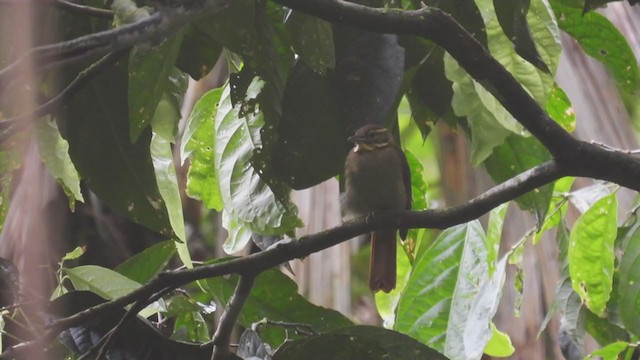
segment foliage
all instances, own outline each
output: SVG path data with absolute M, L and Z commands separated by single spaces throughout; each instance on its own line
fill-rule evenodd
M 138 45 L 102 71 L 65 102 L 62 110 L 40 120 L 36 127 L 38 150 L 47 169 L 68 196 L 71 209 L 90 192 L 112 210 L 165 239 L 130 258 L 113 271 L 93 264 L 71 267 L 63 262 L 60 282 L 111 300 L 133 292 L 166 268 L 177 251 L 184 266 L 192 267 L 183 193 L 203 207 L 221 213 L 222 224 L 229 234 L 222 247 L 229 255 L 245 249 L 255 236 L 294 237 L 296 228 L 303 225 L 289 196 L 292 189 L 306 188 L 340 175 L 349 146 L 346 137 L 364 123 L 376 123 L 399 131 L 411 170 L 414 210 L 428 209 L 433 189 L 423 160 L 434 154 L 406 139 L 433 140 L 433 127 L 440 121 L 463 132 L 469 138 L 473 165 L 483 166 L 497 184 L 553 159 L 547 149 L 523 127 L 482 82 L 475 81 L 453 57 L 423 39 L 389 34 L 375 34 L 325 21 L 269 1 L 236 0 L 217 13 L 206 15 L 157 41 Z M 242 326 L 256 330 L 251 336 L 263 354 L 274 348 L 273 359 L 320 358 L 422 358 L 479 359 L 484 355 L 508 357 L 515 351 L 508 336 L 492 323 L 504 288 L 508 264 L 517 265 L 516 288 L 522 292 L 521 254 L 530 238 L 537 242 L 544 231 L 556 230 L 563 272 L 552 311 L 562 312 L 571 343 L 580 348 L 585 329 L 604 347 L 591 355 L 612 359 L 633 351 L 639 331 L 640 278 L 636 269 L 640 256 L 640 230 L 635 213 L 619 228 L 616 193 L 607 184 L 571 193 L 572 177 L 544 185 L 515 199 L 514 204 L 536 216 L 537 225 L 501 257 L 499 249 L 508 203 L 493 210 L 485 230 L 478 219 L 443 230 L 431 243 L 421 231 L 414 231 L 398 253 L 398 286 L 391 294 L 376 294 L 376 302 L 387 329 L 358 326 L 341 313 L 311 304 L 299 294 L 296 284 L 278 269 L 265 270 L 257 277 L 237 320 Z M 570 0 L 474 0 L 442 4 L 559 124 L 570 133 L 577 125 L 570 100 L 554 80 L 561 51 L 560 30 L 572 36 L 588 54 L 604 64 L 627 95 L 636 93 L 640 82 L 637 62 L 626 40 L 604 16 L 590 10 L 602 2 Z M 174 322 L 173 337 L 204 343 L 214 331 L 211 303 L 215 301 L 224 307 L 231 301 L 239 276 L 232 275 L 185 286 L 186 292 L 166 295 L 142 314 L 160 313 Z M 227 83 L 201 96 L 183 126 L 178 125 L 188 76 L 198 80 L 221 58 L 230 65 Z M 0 224 L 5 218 L 15 155 L 4 148 L 0 150 Z M 115 2 L 115 27 L 152 16 L 144 7 L 125 0 Z M 422 1 L 363 1 L 366 5 L 419 9 Z M 565 223 L 569 199 L 582 214 L 570 230 Z M 179 166 L 189 166 L 185 185 L 179 181 Z M 42 88 L 56 88 L 52 80 Z M 8 106 L 7 115 L 19 111 Z

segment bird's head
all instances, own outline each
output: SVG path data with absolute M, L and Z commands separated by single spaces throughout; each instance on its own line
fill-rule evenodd
M 349 136 L 348 140 L 356 144 L 353 152 L 360 152 L 377 150 L 388 146 L 393 142 L 389 132 L 386 128 L 372 124 L 368 124 L 358 129 L 353 136 Z

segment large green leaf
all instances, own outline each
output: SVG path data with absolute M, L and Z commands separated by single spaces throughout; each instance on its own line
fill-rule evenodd
M 127 90 L 128 80 L 126 63 L 121 65 L 108 67 L 94 78 L 77 94 L 68 101 L 65 115 L 61 118 L 64 122 L 64 135 L 69 143 L 69 154 L 79 173 L 91 190 L 108 206 L 138 223 L 168 236 L 172 235 L 166 207 L 158 190 L 149 149 L 151 135 L 151 131 L 144 131 L 136 143 L 132 144 L 130 140 L 127 101 Z
M 619 86 L 632 94 L 638 89 L 639 81 L 639 73 L 637 61 L 631 48 L 626 39 L 614 25 L 604 16 L 596 12 L 588 12 L 583 14 L 580 1 L 570 0 L 552 0 L 551 4 L 558 20 L 559 27 L 576 39 L 586 53 L 603 63 L 613 74 Z
M 207 208 L 221 211 L 223 207 L 218 181 L 217 172 L 214 162 L 214 119 L 222 92 L 222 88 L 217 88 L 206 93 L 196 103 L 186 124 L 181 143 L 180 159 L 183 163 L 189 157 L 190 163 L 187 178 L 187 195 L 195 199 L 201 200 Z
M 578 218 L 570 234 L 569 247 L 569 270 L 574 290 L 579 294 L 586 306 L 598 316 L 603 316 L 612 288 L 614 264 L 614 243 L 617 232 L 617 200 L 615 194 L 610 194 L 597 201 L 592 207 Z
M 336 311 L 314 305 L 299 295 L 295 282 L 278 270 L 272 269 L 262 273 L 255 279 L 255 283 L 238 319 L 239 323 L 246 327 L 265 318 L 275 321 L 281 321 L 308 324 L 315 332 L 325 332 L 348 326 L 353 325 L 345 316 Z M 207 282 L 212 293 L 220 303 L 226 304 L 232 295 L 238 279 L 236 275 L 229 278 L 218 277 L 208 279 Z M 285 329 L 281 327 L 275 327 L 269 326 L 261 330 L 260 334 L 262 338 L 273 346 L 280 345 L 286 338 Z
M 274 360 L 295 359 L 376 359 L 403 359 L 426 360 L 446 360 L 445 356 L 407 336 L 393 331 L 371 326 L 355 326 L 345 328 L 321 335 L 305 339 L 285 343 L 274 355 Z
M 479 359 L 492 334 L 490 322 L 495 313 L 502 288 L 506 258 L 499 263 L 493 277 L 489 277 L 489 269 L 486 261 L 487 255 L 486 238 L 478 221 L 469 223 L 444 230 L 431 247 L 414 263 L 414 267 L 398 305 L 395 328 L 400 331 L 447 355 L 450 359 Z
M 619 271 L 620 280 L 618 289 L 619 299 L 619 306 L 620 316 L 626 329 L 638 337 L 640 334 L 640 322 L 637 321 L 640 315 L 640 272 L 638 271 L 640 262 L 640 232 L 636 228 L 629 238 L 628 243 L 622 256 Z
M 513 134 L 507 138 L 505 142 L 499 146 L 495 148 L 491 155 L 485 162 L 485 167 L 495 182 L 501 183 L 533 167 L 551 159 L 551 156 L 538 140 L 532 137 L 526 138 Z M 541 225 L 545 218 L 553 193 L 553 185 L 549 184 L 541 187 L 517 198 L 516 201 L 521 208 L 532 212 L 536 215 L 539 226 Z
M 174 66 L 182 41 L 182 31 L 178 34 L 164 41 L 156 48 L 151 50 L 137 47 L 131 50 L 129 64 L 129 79 L 128 98 L 131 142 L 136 142 L 143 130 L 150 124 L 162 97 L 167 88 L 170 75 L 174 70 Z
M 260 132 L 264 124 L 264 117 L 256 102 L 265 83 L 256 76 L 247 88 L 246 95 L 239 103 L 232 104 L 230 86 L 225 87 L 215 121 L 215 131 L 216 135 L 214 160 L 218 174 L 219 185 L 224 205 L 223 225 L 229 230 L 229 237 L 224 245 L 225 252 L 232 253 L 243 248 L 249 242 L 251 231 L 261 234 L 276 235 L 288 233 L 300 224 L 295 206 L 291 202 L 287 194 L 277 193 L 261 178 L 262 169 L 252 164 L 252 157 L 262 151 Z
M 38 120 L 36 124 L 37 141 L 41 159 L 52 176 L 61 186 L 68 198 L 70 207 L 73 211 L 75 207 L 75 200 L 84 202 L 83 196 L 80 189 L 80 179 L 77 171 L 71 160 L 68 151 L 69 146 L 66 140 L 62 138 L 55 121 L 48 118 Z
M 87 290 L 95 293 L 106 299 L 115 299 L 126 295 L 139 288 L 141 284 L 126 277 L 112 270 L 98 266 L 92 265 L 87 265 L 64 270 L 65 274 L 69 277 L 76 290 Z
M 176 252 L 176 246 L 174 241 L 168 240 L 156 244 L 129 258 L 118 266 L 114 271 L 121 274 L 138 283 L 145 283 L 158 273 L 164 269 L 166 265 Z

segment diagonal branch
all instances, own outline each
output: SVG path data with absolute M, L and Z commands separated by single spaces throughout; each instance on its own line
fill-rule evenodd
M 404 211 L 380 213 L 368 221 L 360 219 L 311 235 L 303 237 L 298 240 L 280 243 L 264 251 L 240 258 L 221 263 L 177 271 L 163 272 L 142 287 L 122 297 L 80 312 L 69 317 L 57 320 L 50 324 L 48 329 L 41 338 L 10 348 L 0 355 L 0 359 L 9 359 L 33 347 L 41 347 L 50 341 L 63 330 L 94 318 L 104 311 L 124 307 L 142 298 L 147 298 L 164 289 L 176 288 L 196 280 L 236 273 L 242 276 L 255 276 L 268 269 L 297 258 L 303 258 L 312 254 L 373 230 L 392 227 L 415 228 L 445 228 L 470 221 L 481 216 L 500 204 L 514 199 L 536 188 L 552 182 L 564 176 L 570 175 L 562 170 L 555 161 L 550 161 L 529 170 L 491 189 L 479 196 L 462 205 L 444 209 L 434 209 L 417 212 Z
M 82 71 L 57 95 L 30 112 L 0 121 L 0 145 L 17 132 L 23 130 L 28 124 L 29 120 L 41 117 L 50 113 L 60 106 L 62 102 L 68 99 L 84 86 L 87 82 L 100 73 L 103 68 L 116 62 L 127 52 L 123 50 L 118 52 L 108 54 Z

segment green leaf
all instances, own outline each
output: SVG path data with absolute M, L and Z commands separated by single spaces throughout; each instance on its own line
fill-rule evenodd
M 178 122 L 181 117 L 181 108 L 183 96 L 187 89 L 188 81 L 188 77 L 176 68 L 174 68 L 169 77 L 166 86 L 165 91 L 162 95 L 151 120 L 151 125 L 153 132 L 169 142 L 174 143 L 178 132 Z
M 129 97 L 128 101 L 129 107 L 130 133 L 131 141 L 135 143 L 144 129 L 150 124 L 160 101 L 167 87 L 169 77 L 174 69 L 174 66 L 182 40 L 182 31 L 176 35 L 164 41 L 156 48 L 152 50 L 147 50 L 137 47 L 131 50 L 129 64 L 129 86 L 128 91 Z
M 474 166 L 477 166 L 490 156 L 494 148 L 503 143 L 510 133 L 510 132 L 499 123 L 496 118 L 491 112 L 481 101 L 477 91 L 487 91 L 480 88 L 476 88 L 475 83 L 449 54 L 445 54 L 444 59 L 446 76 L 453 84 L 452 107 L 456 116 L 461 117 L 466 117 L 470 127 L 471 139 L 471 161 Z M 494 99 L 494 107 L 499 106 L 497 100 Z
M 597 181 L 592 185 L 581 188 L 568 194 L 569 195 L 569 199 L 580 213 L 584 213 L 594 205 L 598 201 L 604 197 L 611 194 L 617 188 L 616 184 L 601 182 Z
M 567 201 L 567 195 L 571 188 L 575 179 L 574 177 L 563 177 L 555 182 L 553 190 L 553 195 L 547 212 L 546 218 L 542 226 L 538 231 L 534 239 L 534 243 L 537 243 L 544 231 L 551 229 L 559 225 L 566 214 L 568 206 Z
M 504 220 L 509 203 L 504 203 L 493 209 L 490 213 L 487 228 L 487 233 L 485 246 L 487 250 L 487 263 L 489 271 L 489 276 L 492 276 L 495 270 L 498 257 L 498 253 L 501 239 Z
M 126 260 L 113 270 L 131 279 L 142 284 L 148 281 L 165 268 L 166 265 L 176 252 L 176 246 L 174 241 L 170 240 L 158 243 L 131 257 Z
M 400 298 L 403 292 L 411 271 L 411 264 L 407 255 L 403 249 L 402 245 L 398 241 L 396 255 L 396 261 L 397 281 L 396 286 L 389 294 L 381 291 L 376 292 L 374 296 L 376 307 L 383 320 L 383 324 L 385 328 L 394 328 L 396 309 Z
M 423 177 L 424 168 L 415 155 L 405 148 L 404 151 L 409 166 L 411 179 L 412 197 L 412 204 L 411 209 L 416 211 L 425 209 L 428 207 L 427 200 L 427 185 Z
M 69 150 L 68 142 L 61 136 L 56 122 L 47 117 L 36 122 L 36 129 L 39 152 L 43 162 L 52 176 L 61 186 L 68 198 L 70 207 L 72 211 L 75 209 L 75 200 L 84 202 L 83 196 L 80 189 L 80 179 L 77 171 L 69 155 L 68 148 Z
M 567 131 L 572 133 L 575 129 L 576 123 L 575 111 L 566 93 L 556 84 L 552 89 L 546 104 L 545 105 L 545 109 L 549 116 L 553 119 Z
M 86 248 L 81 246 L 77 246 L 73 251 L 68 252 L 60 259 L 63 261 L 70 260 L 74 260 L 82 256 L 86 252 Z
M 221 54 L 222 50 L 222 46 L 205 31 L 195 24 L 191 24 L 186 27 L 183 40 L 175 64 L 179 69 L 189 74 L 193 79 L 198 80 L 207 75 L 213 68 Z
M 526 17 L 529 9 L 530 0 L 492 0 L 500 26 L 509 40 L 513 43 L 516 53 L 534 65 L 541 70 L 551 73 L 539 54 L 528 26 Z
M 629 342 L 619 341 L 609 344 L 602 348 L 591 353 L 587 358 L 590 359 L 600 358 L 603 360 L 617 360 L 620 353 L 621 353 L 629 346 Z
M 95 293 L 106 299 L 115 299 L 124 296 L 137 289 L 141 286 L 138 282 L 132 280 L 112 270 L 98 266 L 92 265 L 87 265 L 64 270 L 76 290 L 87 290 Z
M 274 355 L 274 360 L 291 359 L 392 359 L 437 360 L 446 360 L 445 356 L 407 336 L 394 331 L 372 326 L 354 326 L 337 330 L 330 333 L 285 343 Z
M 398 305 L 395 328 L 400 331 L 445 354 L 452 359 L 479 359 L 486 344 L 491 336 L 490 321 L 495 313 L 504 280 L 506 258 L 501 261 L 493 277 L 489 278 L 486 260 L 485 236 L 479 223 L 476 221 L 450 228 L 442 232 L 430 248 L 414 263 L 414 267 Z
M 472 139 L 472 164 L 477 165 L 489 156 L 493 148 L 501 144 L 508 135 L 508 131 L 521 135 L 525 134 L 523 128 L 506 110 L 491 93 L 476 82 L 447 54 L 445 58 L 445 73 L 448 79 L 452 81 L 454 93 L 452 103 L 455 114 L 461 117 L 467 117 Z M 500 27 L 491 0 L 478 0 L 477 3 L 485 23 L 488 39 L 489 51 L 525 88 L 539 104 L 545 104 L 555 81 L 551 76 L 522 59 L 516 52 Z M 551 10 L 543 0 L 532 0 L 527 17 L 528 24 L 543 61 L 553 73 L 557 67 L 561 50 L 558 30 Z
M 637 320 L 639 315 L 640 303 L 640 272 L 638 272 L 638 267 L 640 263 L 640 232 L 636 228 L 629 238 L 627 246 L 624 250 L 620 264 L 619 272 L 620 280 L 618 289 L 619 299 L 619 308 L 620 316 L 624 325 L 627 330 L 637 336 L 640 336 L 640 324 Z
M 298 294 L 297 285 L 288 277 L 276 269 L 270 269 L 260 274 L 256 279 L 254 285 L 238 319 L 239 323 L 246 327 L 250 327 L 252 323 L 259 321 L 265 318 L 276 321 L 303 323 L 308 325 L 318 332 L 325 332 L 353 325 L 345 316 L 336 311 L 314 305 Z M 206 279 L 213 296 L 222 304 L 227 304 L 229 299 L 232 295 L 238 278 L 236 275 L 229 278 L 218 277 Z M 269 327 L 260 330 L 260 336 L 274 347 L 284 342 L 286 336 L 284 327 Z M 290 337 L 295 336 L 290 332 Z
M 617 202 L 615 194 L 610 194 L 597 202 L 587 211 L 578 218 L 570 234 L 569 247 L 569 270 L 572 282 L 572 286 L 589 309 L 599 316 L 603 316 L 611 292 L 614 266 L 614 243 L 617 232 Z
M 510 135 L 503 144 L 495 148 L 492 154 L 485 162 L 485 166 L 494 181 L 501 183 L 552 158 L 546 149 L 536 139 L 531 137 L 527 138 L 514 135 Z M 539 226 L 545 218 L 553 192 L 553 185 L 546 185 L 517 198 L 516 202 L 523 210 L 527 210 L 532 212 L 536 215 Z
M 187 177 L 187 195 L 195 199 L 201 200 L 206 207 L 218 211 L 222 210 L 223 204 L 218 183 L 217 171 L 214 162 L 214 119 L 222 92 L 222 88 L 217 88 L 206 93 L 196 103 L 186 124 L 181 143 L 180 158 L 183 163 L 189 156 L 190 165 Z
M 512 355 L 515 351 L 510 338 L 507 334 L 498 330 L 493 322 L 491 322 L 490 327 L 491 325 L 492 335 L 484 350 L 484 353 L 490 356 L 495 357 L 508 357 Z
M 210 340 L 211 338 L 208 331 L 207 324 L 202 315 L 198 312 L 185 312 L 177 315 L 174 326 L 174 334 L 184 331 L 186 332 L 186 337 L 180 340 L 193 342 L 204 343 Z
M 289 16 L 286 23 L 286 27 L 289 32 L 294 50 L 307 65 L 316 72 L 320 74 L 325 74 L 327 70 L 335 68 L 335 53 L 333 39 L 333 31 L 330 23 L 313 16 L 308 15 L 294 10 Z
M 149 150 L 151 131 L 144 131 L 136 143 L 132 144 L 130 140 L 127 101 L 127 87 L 128 81 L 126 63 L 104 69 L 79 92 L 67 102 L 66 112 L 62 118 L 64 122 L 65 136 L 69 144 L 69 154 L 79 173 L 89 187 L 104 203 L 115 211 L 130 218 L 137 223 L 168 236 L 173 236 L 164 202 L 159 193 Z
M 637 61 L 631 48 L 626 39 L 614 25 L 604 16 L 596 12 L 588 12 L 584 14 L 580 7 L 574 7 L 575 3 L 565 0 L 555 0 L 551 3 L 561 29 L 576 39 L 586 53 L 604 64 L 607 69 L 612 72 L 614 77 L 621 88 L 630 93 L 635 92 L 639 87 Z
M 260 176 L 262 169 L 252 165 L 252 157 L 262 151 L 260 132 L 264 124 L 264 117 L 255 101 L 263 88 L 264 82 L 255 76 L 247 89 L 245 98 L 235 105 L 231 102 L 230 86 L 225 87 L 215 121 L 215 166 L 219 170 L 218 179 L 224 206 L 223 226 L 229 231 L 229 237 L 223 247 L 226 253 L 233 253 L 243 248 L 250 239 L 250 232 L 269 235 L 284 234 L 291 231 L 300 224 L 295 206 L 291 202 L 287 194 L 275 193 L 269 185 Z
M 173 154 L 171 148 L 171 143 L 159 135 L 154 133 L 151 140 L 150 149 L 152 159 L 154 166 L 157 184 L 160 193 L 168 211 L 170 225 L 179 240 L 176 244 L 177 250 L 181 260 L 188 267 L 192 267 L 191 259 L 188 250 L 186 242 L 186 233 L 182 208 L 182 204 L 178 187 L 176 172 L 173 163 Z

